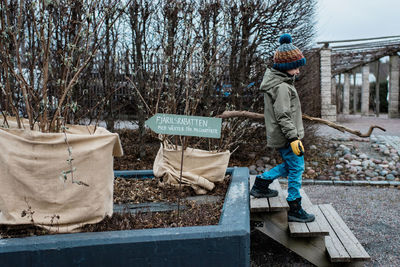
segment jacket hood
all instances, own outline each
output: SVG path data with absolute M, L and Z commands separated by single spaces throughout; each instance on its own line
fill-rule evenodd
M 285 73 L 272 68 L 268 68 L 263 78 L 263 81 L 261 85 L 260 90 L 265 91 L 267 91 L 275 87 L 280 84 L 285 82 L 289 84 L 294 84 L 294 77 L 292 77 Z

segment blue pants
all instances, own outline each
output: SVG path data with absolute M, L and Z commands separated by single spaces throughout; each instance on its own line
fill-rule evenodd
M 288 177 L 288 194 L 287 201 L 292 201 L 300 197 L 300 191 L 302 180 L 302 174 L 304 171 L 304 156 L 298 156 L 294 154 L 290 146 L 288 147 L 279 149 L 280 154 L 284 162 L 276 166 L 270 170 L 265 172 L 260 177 L 267 180 L 273 180 L 280 177 Z

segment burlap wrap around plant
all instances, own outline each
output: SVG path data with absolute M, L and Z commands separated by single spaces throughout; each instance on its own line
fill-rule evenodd
M 214 183 L 223 181 L 229 161 L 230 155 L 230 151 L 218 152 L 208 151 L 190 148 L 186 148 L 184 152 L 182 179 L 182 184 L 191 186 L 197 194 L 205 194 L 210 191 L 215 187 Z M 175 185 L 179 185 L 181 163 L 182 149 L 179 145 L 176 149 L 172 146 L 161 145 L 153 165 L 153 172 L 156 177 L 162 177 L 163 183 Z
M 33 224 L 55 232 L 73 232 L 85 224 L 100 222 L 107 215 L 113 215 L 113 156 L 122 156 L 123 153 L 118 134 L 112 133 L 101 127 L 87 126 L 68 126 L 67 137 L 69 145 L 72 149 L 72 164 L 75 169 L 73 178 L 90 186 L 85 186 L 71 182 L 71 174 L 67 174 L 67 180 L 64 180 L 62 173 L 71 169 L 68 162 L 69 156 L 68 147 L 65 141 L 64 133 L 45 133 L 23 129 L 14 129 L 15 123 L 10 123 L 10 129 L 0 128 L 0 224 L 14 225 L 21 224 Z

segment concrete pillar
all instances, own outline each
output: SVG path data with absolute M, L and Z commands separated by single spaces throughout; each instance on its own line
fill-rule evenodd
M 369 85 L 370 87 L 369 80 L 369 72 L 370 74 L 369 65 L 367 64 L 363 66 L 362 67 L 362 81 L 361 100 L 361 114 L 364 115 L 369 115 Z
M 336 100 L 337 96 L 336 81 L 336 76 L 335 76 L 331 78 L 331 91 L 332 93 L 331 98 L 332 96 L 331 100 L 333 105 L 336 105 L 337 99 Z
M 397 55 L 392 55 L 394 56 L 390 56 L 390 62 L 389 83 L 389 90 L 388 117 L 391 118 L 396 118 L 400 117 L 399 114 L 399 85 L 400 71 L 399 56 Z
M 343 98 L 343 113 L 344 115 L 348 115 L 349 114 L 350 106 L 350 74 L 348 73 L 344 73 L 344 81 Z
M 331 79 L 332 81 L 331 62 L 331 49 L 325 48 L 320 51 L 320 73 L 321 95 L 321 118 L 331 121 L 336 121 L 336 106 L 332 104 L 332 86 Z

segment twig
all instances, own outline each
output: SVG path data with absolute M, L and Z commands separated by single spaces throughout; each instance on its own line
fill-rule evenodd
M 31 220 L 29 221 L 33 224 L 35 224 L 34 220 L 33 215 L 35 212 L 36 211 L 33 211 L 31 206 L 29 204 L 26 197 L 24 197 L 24 200 L 28 208 L 27 210 L 23 210 L 21 213 L 21 217 L 23 217 L 28 216 L 26 217 Z
M 367 133 L 363 134 L 358 130 L 354 130 L 341 125 L 336 124 L 332 122 L 319 118 L 311 117 L 307 115 L 303 114 L 303 119 L 304 119 L 320 123 L 327 125 L 338 130 L 342 132 L 348 132 L 352 134 L 356 135 L 360 137 L 370 137 L 370 136 L 375 128 L 377 128 L 383 131 L 385 131 L 387 130 L 382 127 L 377 125 L 371 125 Z
M 182 190 L 181 188 L 182 186 L 182 182 L 183 166 L 184 166 L 183 162 L 184 158 L 185 145 L 185 135 L 183 138 L 183 143 L 181 149 L 182 147 L 181 158 L 181 166 L 180 171 L 179 186 L 178 203 L 178 219 L 180 216 L 180 202 Z
M 64 179 L 64 182 L 67 178 L 67 174 L 70 173 L 71 175 L 71 182 L 79 185 L 83 185 L 88 187 L 89 185 L 81 181 L 77 180 L 74 179 L 74 172 L 76 169 L 77 168 L 73 167 L 72 161 L 74 160 L 72 157 L 72 149 L 69 144 L 66 132 L 66 128 L 64 124 L 62 127 L 62 130 L 64 134 L 64 140 L 67 146 L 68 154 L 69 152 L 69 157 L 67 160 L 69 167 L 70 167 L 68 171 L 62 171 L 62 176 L 60 177 Z
M 142 96 L 140 92 L 132 80 L 127 76 L 125 78 L 130 82 L 133 87 L 137 92 L 143 103 L 144 103 L 150 114 L 154 115 L 152 111 L 151 110 Z
M 97 41 L 99 42 L 94 45 L 93 49 L 90 54 L 88 54 L 86 59 L 78 66 L 76 71 L 67 85 L 63 90 L 56 110 L 52 120 L 51 120 L 49 129 L 53 129 L 56 118 L 58 118 L 68 93 L 70 92 L 77 81 L 81 73 L 92 60 L 96 54 L 98 49 L 100 48 L 101 42 L 105 37 L 104 33 Z M 99 20 L 95 27 L 94 32 L 95 32 L 105 23 L 105 19 L 108 14 L 104 14 Z M 118 17 L 122 15 L 122 12 L 111 21 L 110 25 L 114 24 Z M 117 5 L 117 1 L 112 3 L 113 8 Z M 123 9 L 129 5 L 131 1 L 128 2 Z
M 3 118 L 3 125 L 4 125 L 8 128 L 9 128 L 9 124 L 5 113 L 4 113 L 2 109 L 1 111 Z
M 370 137 L 370 136 L 375 128 L 377 128 L 383 131 L 387 131 L 383 127 L 376 125 L 371 125 L 367 133 L 363 134 L 360 131 L 351 129 L 346 127 L 342 125 L 337 124 L 330 121 L 319 118 L 309 116 L 303 113 L 302 117 L 303 119 L 323 124 L 327 125 L 332 128 L 336 129 L 342 132 L 348 132 L 352 134 L 356 135 L 360 137 Z M 216 117 L 226 119 L 224 118 L 241 117 L 253 119 L 264 119 L 264 115 L 263 114 L 246 111 L 225 111 L 221 114 L 216 116 Z

